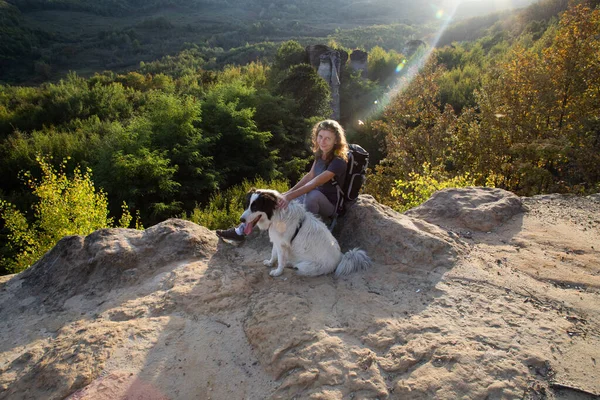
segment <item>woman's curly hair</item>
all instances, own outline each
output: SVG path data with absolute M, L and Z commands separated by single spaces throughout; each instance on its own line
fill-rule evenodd
M 329 162 L 336 156 L 341 158 L 345 161 L 347 161 L 348 145 L 343 127 L 335 120 L 324 120 L 314 125 L 312 132 L 312 143 L 313 147 L 312 149 L 316 158 L 320 158 L 322 156 L 322 152 L 317 142 L 318 133 L 322 130 L 327 130 L 335 133 L 335 142 L 333 150 L 328 156 L 326 161 Z

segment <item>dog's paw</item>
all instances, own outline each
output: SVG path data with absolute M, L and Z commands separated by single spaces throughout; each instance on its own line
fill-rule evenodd
M 269 274 L 271 275 L 269 276 L 276 277 L 281 275 L 283 271 L 279 269 L 275 269 L 271 270 Z
M 269 260 L 264 260 L 263 263 L 264 266 L 268 267 L 272 267 L 274 266 L 274 262 L 272 262 Z

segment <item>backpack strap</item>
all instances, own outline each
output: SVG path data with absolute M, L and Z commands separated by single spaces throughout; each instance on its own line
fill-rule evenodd
M 345 195 L 334 175 L 334 177 L 331 180 L 331 184 L 336 187 L 337 191 L 337 200 L 335 206 L 335 214 L 341 214 L 343 209 L 344 203 L 344 195 Z

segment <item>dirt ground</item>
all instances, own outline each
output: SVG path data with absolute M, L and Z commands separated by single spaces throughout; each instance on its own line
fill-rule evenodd
M 337 279 L 330 275 L 313 278 L 298 277 L 290 267 L 280 277 L 272 278 L 261 262 L 270 256 L 270 244 L 265 233 L 254 233 L 239 245 L 223 242 L 213 232 L 183 220 L 170 220 L 142 231 L 115 229 L 98 231 L 86 237 L 66 237 L 38 263 L 21 274 L 0 278 L 0 399 L 340 399 L 596 399 L 600 391 L 600 198 L 551 195 L 521 198 L 497 189 L 468 188 L 441 191 L 420 207 L 401 215 L 363 195 L 334 231 L 344 251 L 357 245 L 367 251 L 373 261 L 372 269 Z

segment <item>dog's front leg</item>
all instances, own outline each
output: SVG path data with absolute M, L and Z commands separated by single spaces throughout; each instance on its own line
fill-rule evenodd
M 277 268 L 270 271 L 270 275 L 274 277 L 279 276 L 282 274 L 284 268 L 287 263 L 289 256 L 289 248 L 286 246 L 277 246 L 278 265 Z
M 277 250 L 275 245 L 273 245 L 272 248 L 272 252 L 270 260 L 264 260 L 263 263 L 265 266 L 270 267 L 274 267 L 277 259 Z

